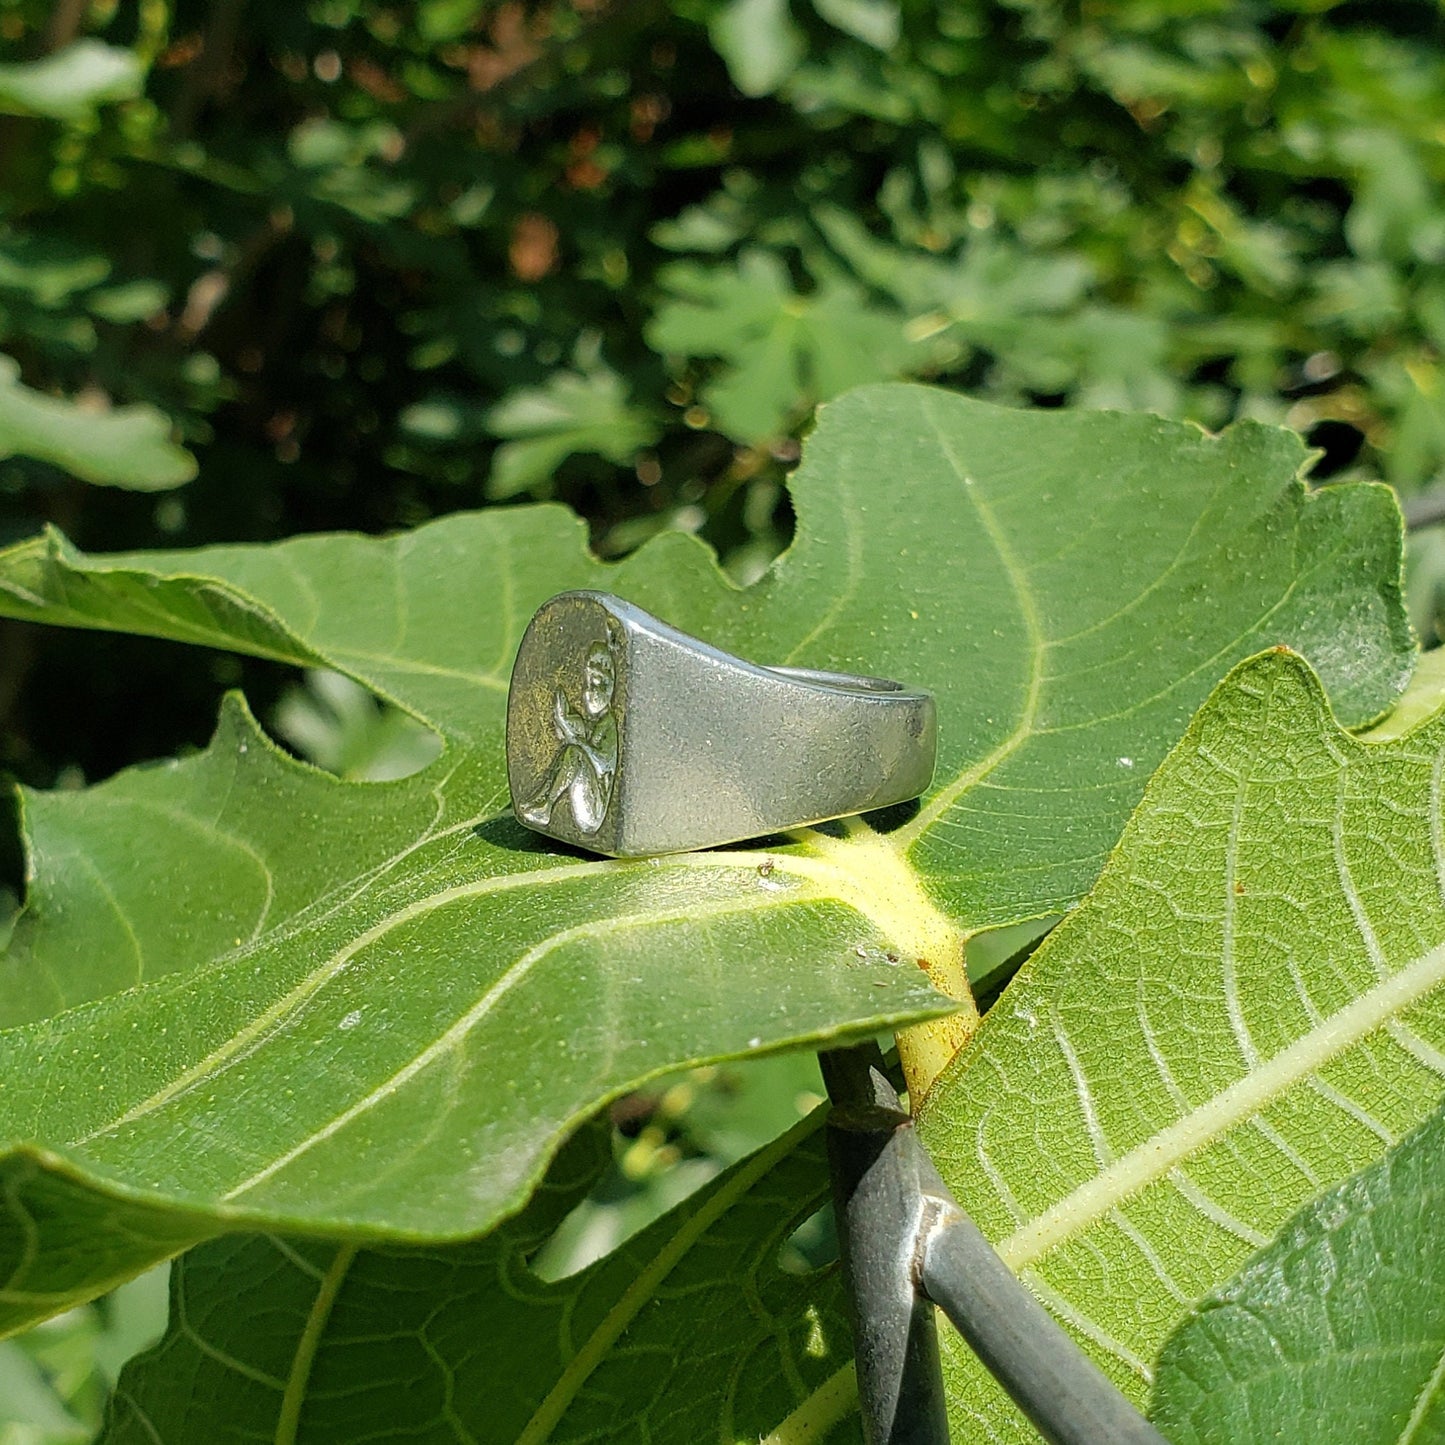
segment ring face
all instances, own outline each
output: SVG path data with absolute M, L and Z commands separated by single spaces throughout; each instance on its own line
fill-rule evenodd
M 757 666 L 690 637 L 620 598 L 597 591 L 561 593 L 538 608 L 519 646 L 508 698 L 507 759 L 514 813 L 526 826 L 561 841 L 613 856 L 634 856 L 720 845 L 906 801 L 924 791 L 933 776 L 937 725 L 932 695 L 879 679 Z
M 509 691 L 507 734 L 509 780 L 516 817 L 539 832 L 603 852 L 617 829 L 606 827 L 618 788 L 626 688 L 626 652 L 620 623 L 604 605 L 586 594 L 565 594 L 550 601 L 534 616 L 518 654 Z

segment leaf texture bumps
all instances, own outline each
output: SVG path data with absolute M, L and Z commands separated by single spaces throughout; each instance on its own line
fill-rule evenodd
M 254 1235 L 219 1240 L 193 1252 L 175 1265 L 171 1330 L 159 1347 L 126 1369 L 103 1445 L 184 1445 L 193 1440 L 257 1439 L 339 1445 L 381 1436 L 419 1441 L 538 1442 L 759 1441 L 784 1412 L 840 1367 L 851 1349 L 837 1272 L 805 1277 L 779 1269 L 777 1253 L 790 1232 L 827 1197 L 827 1179 L 817 1115 L 724 1174 L 610 1256 L 573 1276 L 546 1284 L 529 1271 L 528 1257 L 587 1188 L 599 1167 L 596 1136 L 582 1135 L 568 1147 L 524 1214 L 481 1242 L 423 1251 L 386 1251 Z
M 1377 1163 L 1312 1203 L 1232 1280 L 1210 1293 L 1185 1319 L 1162 1352 L 1151 1412 L 1175 1445 L 1282 1439 L 1349 1441 L 1367 1445 L 1422 1445 L 1445 1438 L 1445 1279 L 1440 1266 L 1445 1250 L 1445 1111 L 1440 1111 Z
M 127 1238 L 140 1211 L 156 1235 L 174 1210 L 189 1237 L 198 1220 L 420 1240 L 481 1232 L 521 1206 L 560 1141 L 590 1110 L 651 1075 L 692 1062 L 843 1038 L 949 1009 L 909 961 L 941 967 L 971 930 L 1063 908 L 1087 890 L 1150 770 L 1228 664 L 1268 643 L 1289 642 L 1314 659 L 1342 716 L 1358 723 L 1383 712 L 1409 672 L 1411 648 L 1399 601 L 1399 518 L 1382 488 L 1345 488 L 1305 497 L 1298 438 L 1250 425 L 1215 438 L 1149 417 L 1012 413 L 914 386 L 867 388 L 825 408 L 794 484 L 799 536 L 766 579 L 737 591 L 692 538 L 665 537 L 616 567 L 588 556 L 578 522 L 547 506 L 452 517 L 397 538 L 309 537 L 270 547 L 86 558 L 51 536 L 0 553 L 0 607 L 16 617 L 164 636 L 347 673 L 433 727 L 446 746 L 429 769 L 394 784 L 344 784 L 285 759 L 236 704 L 202 757 L 124 774 L 82 795 L 23 798 L 32 880 L 0 977 L 6 1086 L 0 1120 L 15 1172 L 56 1171 L 58 1199 L 89 1183 L 123 1209 Z M 741 848 L 625 865 L 552 852 L 508 818 L 502 745 L 507 674 L 521 628 L 542 599 L 568 586 L 604 586 L 745 657 L 892 675 L 935 688 L 944 722 L 938 778 L 916 815 L 892 832 L 807 833 L 764 854 Z M 23 1203 L 3 1215 L 25 1285 L 10 1281 L 10 1324 L 84 1294 L 85 1272 L 63 1248 L 67 1205 L 41 1217 Z M 92 1288 L 145 1261 L 97 1247 Z
M 920 1125 L 954 1186 L 1028 1280 L 1136 1398 L 1144 1395 L 1159 1341 L 1182 1316 L 1191 1320 L 1169 1348 L 1193 1352 L 1173 1368 L 1174 1398 L 1203 1421 L 1192 1440 L 1252 1440 L 1244 1405 L 1208 1385 L 1232 1335 L 1249 1335 L 1233 1376 L 1250 1413 L 1294 1418 L 1297 1392 L 1335 1368 L 1311 1331 L 1325 1310 L 1386 1331 L 1403 1381 L 1419 1385 L 1430 1365 L 1429 1228 L 1438 1161 L 1438 1126 L 1399 1148 L 1392 1163 L 1311 1209 L 1232 1286 L 1222 1282 L 1304 1199 L 1373 1158 L 1431 1108 L 1445 1080 L 1445 853 L 1438 837 L 1445 715 L 1388 744 L 1359 744 L 1333 725 L 1313 676 L 1295 657 L 1274 653 L 1245 664 L 1215 693 L 1152 785 L 1099 885 L 989 1014 L 975 1044 L 930 1097 Z M 595 1334 L 560 1361 L 534 1343 L 524 1364 L 483 1367 L 505 1356 L 517 1299 L 539 1316 L 570 1295 L 586 1301 L 611 1265 L 539 1292 L 488 1263 L 502 1244 L 429 1256 L 422 1272 L 395 1258 L 326 1250 L 320 1266 L 346 1255 L 346 1309 L 325 1316 L 326 1387 L 306 1392 L 317 1430 L 364 1400 L 372 1419 L 388 1419 L 388 1396 L 358 1363 L 373 1335 L 354 1320 L 404 1299 L 405 1320 L 428 1321 L 471 1310 L 455 1342 L 430 1333 L 406 1376 L 429 1400 L 489 1401 L 495 1388 L 531 1402 L 509 1430 L 533 1428 L 539 1401 L 553 1401 L 543 1438 L 687 1440 L 700 1436 L 692 1389 L 669 1393 L 667 1367 L 697 1371 L 698 1395 L 720 1414 L 726 1441 L 852 1439 L 852 1365 L 838 1362 L 837 1279 L 829 1273 L 781 1289 L 751 1272 L 826 1188 L 811 1143 L 763 1152 L 716 1194 L 700 1195 L 624 1251 L 609 1302 L 629 1297 L 616 1353 Z M 177 1378 L 198 1380 L 190 1399 L 227 1398 L 259 1351 L 296 1342 L 326 1273 L 294 1278 L 277 1243 L 225 1241 L 198 1253 L 180 1281 L 188 1318 L 207 1321 L 202 1342 L 175 1321 L 165 1350 L 127 1377 L 136 1407 L 164 1440 Z M 947 1333 L 956 1418 L 971 1439 L 1032 1440 L 1028 1428 Z M 1329 949 L 1357 894 L 1406 906 L 1376 955 L 1359 924 L 1351 945 Z M 726 1306 L 698 1302 L 691 1271 L 709 1259 L 751 1259 L 720 1278 L 735 1304 L 727 1347 L 708 1328 Z M 1249 1300 L 1282 1293 L 1273 1275 L 1287 1265 L 1296 1295 L 1327 1276 L 1300 1323 L 1261 1324 Z M 231 1302 L 279 1270 L 298 1294 L 293 1332 L 276 1337 L 270 1286 L 239 1311 Z M 739 1412 L 721 1380 L 766 1378 L 771 1392 Z M 1310 1260 L 1322 1219 L 1345 1230 L 1325 1262 Z M 1289 1339 L 1299 1366 L 1281 1382 L 1274 1337 Z M 127 1414 L 116 1442 L 149 1438 Z M 1337 1371 L 1347 1377 L 1359 1353 L 1344 1340 Z M 1391 1289 L 1412 1303 L 1379 1320 Z M 417 1438 L 452 1438 L 432 1415 Z M 597 1396 L 635 1405 L 594 1413 Z M 655 1359 L 639 1344 L 662 1331 Z M 1327 1268 L 1344 1249 L 1351 1269 Z M 671 1254 L 686 1235 L 686 1266 Z M 1347 1284 L 1370 1276 L 1372 1294 Z
M 1434 1110 L 1445 1087 L 1445 841 L 1441 831 L 1445 714 L 1390 743 L 1362 744 L 1337 728 L 1313 674 L 1296 658 L 1277 651 L 1242 665 L 1219 689 L 1150 785 L 1096 889 L 1039 950 L 926 1101 L 919 1128 L 946 1178 L 1006 1259 L 1126 1388 L 1143 1400 L 1160 1345 L 1187 1310 L 1269 1240 L 1300 1204 L 1371 1162 Z M 1029 1440 L 1028 1427 L 959 1345 L 949 1347 L 956 1426 L 983 1440 Z

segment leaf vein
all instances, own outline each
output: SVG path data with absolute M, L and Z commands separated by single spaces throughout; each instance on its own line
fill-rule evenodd
M 655 1287 L 676 1267 L 705 1231 L 773 1167 L 819 1127 L 822 1118 L 816 1115 L 806 1119 L 744 1162 L 693 1214 L 681 1222 L 677 1230 L 639 1272 L 576 1352 L 513 1445 L 542 1445 L 609 1350 L 651 1298 Z
M 534 945 L 504 970 L 499 979 L 449 1028 L 388 1079 L 276 1159 L 220 1196 L 229 1202 L 265 1182 L 309 1150 L 331 1138 L 357 1118 L 384 1101 L 430 1065 L 456 1048 L 488 1013 L 542 961 L 558 948 L 581 938 L 603 938 L 642 926 L 675 921 L 724 916 L 742 911 L 755 912 L 765 908 L 788 906 L 801 902 L 816 901 L 816 895 L 793 895 L 764 902 L 750 896 L 704 907 L 689 903 L 674 909 L 605 918 L 560 931 Z
M 298 1340 L 274 1432 L 273 1445 L 296 1445 L 301 1415 L 314 1362 L 338 1295 L 358 1251 L 358 1246 L 348 1245 L 339 1248 L 318 1289 L 301 1335 Z
M 1014 1269 L 1022 1268 L 1099 1218 L 1122 1199 L 1163 1178 L 1189 1157 L 1256 1113 L 1297 1083 L 1314 1081 L 1314 1072 L 1383 1026 L 1391 1017 L 1433 994 L 1445 980 L 1445 947 L 1443 943 L 1374 985 L 1252 1071 L 1171 1124 L 1154 1133 L 1004 1240 L 998 1250 Z

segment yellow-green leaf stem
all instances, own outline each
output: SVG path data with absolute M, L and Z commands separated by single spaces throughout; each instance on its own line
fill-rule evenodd
M 920 1101 L 939 1074 L 970 1037 L 978 1021 L 964 956 L 965 934 L 934 904 L 895 838 L 877 834 L 857 819 L 844 822 L 840 839 L 812 829 L 799 838 L 825 865 L 815 872 L 828 891 L 870 919 L 888 939 L 919 965 L 939 992 L 959 1002 L 955 1013 L 903 1029 L 898 1036 L 900 1058 L 911 1100 Z M 804 872 L 814 871 L 809 860 L 799 859 L 789 865 Z

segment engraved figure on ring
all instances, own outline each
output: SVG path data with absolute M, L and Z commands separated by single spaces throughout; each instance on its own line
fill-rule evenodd
M 616 661 L 610 636 L 608 643 L 595 643 L 586 654 L 579 710 L 573 711 L 562 686 L 554 691 L 553 730 L 561 747 L 535 797 L 517 809 L 523 822 L 546 827 L 559 800 L 566 796 L 577 829 L 587 836 L 596 833 L 604 821 L 614 786 L 619 757 L 618 728 L 613 709 L 616 680 Z

